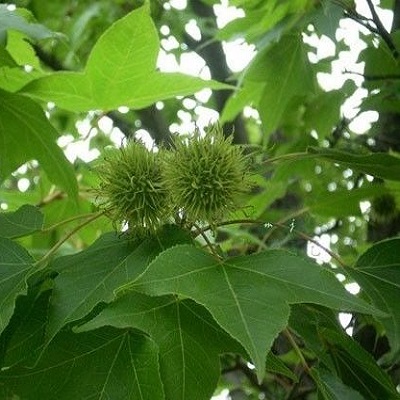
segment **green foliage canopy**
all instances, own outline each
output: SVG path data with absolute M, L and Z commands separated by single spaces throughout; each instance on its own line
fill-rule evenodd
M 396 2 L 381 1 L 380 7 L 393 12 L 394 20 L 390 33 L 383 25 L 371 1 L 330 1 L 229 1 L 244 14 L 222 28 L 217 26 L 217 1 L 192 1 L 181 11 L 171 2 L 123 2 L 93 1 L 71 2 L 30 0 L 0 6 L 0 394 L 0 399 L 104 399 L 207 400 L 219 393 L 229 393 L 231 399 L 399 399 L 400 333 L 398 302 L 400 295 L 400 225 L 399 56 L 400 10 Z M 184 206 L 167 205 L 177 212 L 159 230 L 136 236 L 134 228 L 147 222 L 112 220 L 112 215 L 99 208 L 100 162 L 112 151 L 147 132 L 154 151 L 175 156 L 173 133 L 188 133 L 184 121 L 195 122 L 207 109 L 217 111 L 226 135 L 233 134 L 223 145 L 252 167 L 250 183 L 244 180 L 237 211 L 227 204 L 225 219 L 186 218 Z M 348 46 L 334 34 L 344 18 L 357 20 L 365 28 L 359 61 L 365 62 L 363 86 L 368 92 L 359 109 L 379 112 L 377 123 L 360 135 L 340 107 L 359 89 L 350 78 L 341 88 L 325 92 L 317 81 Z M 231 72 L 221 43 L 239 38 L 255 47 L 254 57 L 240 73 Z M 211 80 L 176 72 L 164 72 L 157 63 L 161 53 L 176 60 L 202 58 Z M 333 57 L 311 61 L 314 48 L 305 37 L 330 40 L 335 49 Z M 90 159 L 77 158 L 70 162 L 73 144 L 87 145 L 95 155 Z M 222 168 L 200 164 L 209 176 Z M 200 28 L 198 37 L 189 29 L 190 23 Z M 350 322 L 344 327 L 342 313 L 349 313 Z M 197 196 L 205 197 L 193 176 Z M 351 294 L 348 285 L 357 285 L 359 292 Z M 213 89 L 208 100 L 198 94 Z M 361 15 L 362 2 L 371 15 Z M 234 183 L 241 184 L 241 168 Z M 205 184 L 218 185 L 210 178 Z M 117 131 L 124 139 L 114 139 Z

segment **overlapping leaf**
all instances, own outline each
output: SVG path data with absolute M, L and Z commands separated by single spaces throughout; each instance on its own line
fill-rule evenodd
M 16 243 L 6 238 L 0 238 L 0 333 L 5 329 L 14 311 L 16 298 L 20 295 L 26 293 L 27 288 L 26 279 L 32 266 L 33 260 L 26 250 Z
M 364 348 L 345 332 L 339 322 L 336 314 L 331 310 L 317 306 L 294 305 L 290 319 L 290 325 L 302 338 L 307 348 L 315 353 L 319 360 L 320 366 L 330 372 L 326 374 L 321 371 L 323 378 L 318 374 L 318 370 L 314 376 L 319 387 L 323 387 L 327 385 L 326 390 L 336 396 L 331 398 L 346 398 L 345 393 L 350 392 L 349 387 L 354 389 L 368 399 L 396 398 L 396 390 L 387 372 L 383 370 L 372 356 Z
M 266 367 L 266 371 L 268 372 L 285 376 L 290 379 L 294 382 L 298 382 L 299 380 L 295 373 L 287 366 L 286 365 L 279 356 L 275 355 L 272 351 L 270 351 L 267 356 Z
M 218 326 L 205 309 L 188 300 L 182 301 L 173 296 L 151 297 L 132 291 L 121 297 L 111 304 L 96 317 L 79 329 L 79 331 L 98 328 L 107 325 L 122 328 L 133 327 L 148 333 L 157 344 L 160 352 L 160 368 L 166 399 L 183 400 L 190 399 L 209 400 L 216 387 L 220 375 L 219 354 L 226 352 L 238 353 L 242 351 L 241 347 Z
M 34 70 L 28 73 L 21 67 L 2 67 L 0 77 L 0 88 L 6 90 L 10 92 L 16 92 L 32 80 L 44 75 L 41 71 Z
M 52 297 L 47 335 L 49 342 L 65 324 L 81 319 L 89 313 L 98 303 L 111 301 L 115 298 L 114 291 L 121 286 L 137 277 L 147 267 L 148 263 L 164 249 L 178 243 L 184 243 L 188 241 L 187 235 L 174 227 L 168 227 L 157 237 L 152 237 L 145 240 L 133 240 L 110 233 L 103 236 L 87 249 L 75 255 L 62 257 L 56 260 L 51 268 L 58 273 Z
M 8 368 L 17 365 L 27 367 L 31 367 L 36 363 L 42 347 L 44 343 L 45 331 L 51 291 L 30 290 L 28 294 L 17 298 L 14 313 L 6 329 L 0 337 L 0 348 L 4 350 L 0 357 L 0 368 Z
M 316 10 L 313 17 L 313 24 L 317 32 L 321 35 L 325 35 L 331 39 L 335 42 L 336 40 L 336 33 L 339 22 L 343 17 L 343 9 L 340 4 L 336 4 L 332 2 L 328 1 L 321 2 L 321 7 Z
M 164 396 L 158 366 L 158 348 L 151 339 L 141 334 L 110 328 L 106 328 L 87 333 L 75 334 L 69 332 L 62 332 L 47 349 L 35 369 L 20 367 L 14 367 L 0 373 L 0 399 L 12 398 L 16 395 L 25 399 L 48 399 L 69 400 L 73 399 L 120 400 L 164 400 Z
M 338 123 L 340 119 L 340 108 L 343 103 L 346 96 L 346 92 L 343 87 L 341 90 L 326 92 L 322 91 L 315 96 L 307 107 L 304 115 L 304 119 L 306 127 L 311 130 L 314 129 L 322 139 L 330 135 L 333 129 Z
M 337 218 L 345 216 L 357 215 L 361 215 L 360 202 L 366 200 L 371 200 L 378 194 L 388 193 L 384 186 L 373 185 L 369 186 L 366 185 L 362 187 L 350 190 L 344 189 L 339 189 L 333 192 L 323 191 L 306 199 L 306 204 L 309 208 L 311 212 L 318 215 L 329 216 L 335 215 Z
M 38 160 L 50 180 L 61 187 L 69 194 L 74 197 L 77 195 L 77 184 L 73 168 L 56 142 L 58 135 L 54 128 L 49 122 L 41 108 L 33 101 L 23 96 L 7 92 L 0 89 L 0 182 L 2 182 L 9 174 L 13 172 L 22 164 L 33 159 Z
M 8 67 L 12 68 L 17 67 L 17 64 L 9 52 L 2 46 L 0 46 L 0 66 L 1 68 Z
M 173 74 L 163 73 L 156 70 L 156 65 L 159 49 L 159 40 L 156 29 L 145 5 L 127 15 L 109 28 L 97 42 L 90 55 L 84 72 L 65 72 L 55 73 L 31 82 L 21 90 L 33 97 L 48 101 L 52 101 L 62 108 L 73 111 L 86 111 L 95 109 L 112 110 L 124 105 L 132 108 L 143 108 L 157 101 L 179 95 L 185 95 L 194 93 L 206 87 L 218 89 L 226 88 L 230 86 L 177 73 Z
M 368 46 L 359 54 L 359 61 L 365 63 L 365 69 L 364 73 L 366 77 L 370 77 L 374 79 L 366 79 L 363 83 L 363 85 L 372 91 L 377 88 L 387 95 L 387 94 L 391 93 L 391 88 L 392 86 L 397 88 L 397 82 L 400 71 L 400 67 L 392 52 L 388 50 L 387 46 L 384 40 L 380 39 L 377 46 Z M 395 47 L 398 47 L 400 43 L 400 38 L 397 32 L 391 38 Z M 397 103 L 397 98 L 395 97 L 390 99 L 393 103 Z M 386 84 L 382 84 L 382 82 L 386 82 Z
M 377 363 L 371 355 L 349 337 L 345 337 L 337 332 L 330 330 L 321 330 L 321 334 L 325 341 L 334 361 L 338 375 L 343 383 L 354 388 L 366 398 L 375 400 L 386 398 L 391 399 L 400 398 L 393 384 L 391 379 L 383 369 L 379 367 Z
M 224 262 L 216 260 L 213 256 L 189 245 L 180 245 L 165 251 L 151 263 L 145 273 L 135 282 L 130 285 L 151 295 L 161 295 L 173 293 L 188 297 L 205 306 L 221 326 L 244 346 L 257 369 L 257 377 L 261 380 L 264 374 L 265 357 L 276 335 L 286 327 L 290 311 L 289 304 L 294 303 L 312 302 L 334 308 L 370 313 L 375 311 L 371 306 L 351 295 L 345 290 L 330 271 L 322 269 L 310 261 L 283 251 L 269 251 L 244 257 L 235 258 Z
M 44 216 L 43 215 L 38 208 L 30 205 L 24 205 L 14 212 L 8 212 L 0 213 L 0 237 L 14 238 L 26 235 L 28 235 L 41 229 L 43 225 Z
M 312 74 L 300 36 L 294 35 L 289 35 L 284 37 L 261 57 L 258 64 L 259 74 L 262 75 L 265 86 L 259 105 L 260 116 L 263 122 L 264 129 L 269 133 L 273 131 L 278 127 L 284 112 L 290 101 L 297 96 L 303 96 L 307 93 L 313 90 L 313 82 Z
M 362 395 L 350 387 L 346 386 L 338 377 L 328 371 L 321 369 L 315 369 L 315 368 L 311 370 L 311 374 L 318 387 L 319 394 L 321 399 L 328 400 L 361 400 L 365 399 Z
M 16 30 L 25 34 L 31 38 L 38 40 L 57 36 L 57 34 L 51 31 L 43 25 L 31 22 L 30 22 L 21 15 L 18 14 L 28 14 L 26 10 L 19 9 L 18 11 L 13 11 L 8 9 L 7 5 L 3 4 L 0 7 L 0 33 L 9 29 Z
M 395 157 L 386 153 L 361 154 L 356 154 L 334 149 L 322 149 L 314 147 L 309 148 L 309 152 L 318 156 L 318 157 L 330 160 L 339 164 L 365 173 L 377 177 L 390 180 L 400 180 L 400 158 Z
M 281 35 L 285 30 L 283 22 L 279 26 L 279 28 L 275 27 L 290 13 L 290 3 L 281 3 L 277 4 L 273 2 L 258 3 L 256 8 L 255 4 L 249 4 L 249 2 L 243 2 L 239 5 L 244 9 L 245 15 L 244 17 L 232 20 L 217 33 L 216 37 L 220 40 L 228 40 L 237 37 L 239 34 L 244 37 L 247 42 L 251 43 L 257 41 L 257 38 L 264 35 L 266 31 L 270 30 L 271 41 Z M 266 42 L 266 37 L 262 39 Z
M 385 328 L 393 352 L 400 351 L 400 315 L 399 310 L 400 288 L 400 238 L 393 238 L 381 242 L 374 245 L 361 256 L 356 263 L 355 268 L 350 271 L 354 279 L 361 285 L 362 289 L 375 305 L 388 314 L 388 318 L 379 318 Z
M 257 104 L 260 99 L 266 85 L 261 82 L 257 81 L 254 82 L 246 78 L 242 88 L 238 88 L 228 99 L 224 106 L 220 120 L 222 124 L 228 121 L 232 121 L 243 109 L 245 106 Z
M 272 132 L 280 123 L 285 110 L 291 100 L 297 96 L 302 96 L 314 88 L 311 71 L 300 37 L 296 35 L 286 35 L 279 42 L 267 48 L 258 54 L 244 73 L 243 80 L 243 87 L 231 96 L 226 104 L 221 117 L 223 121 L 232 120 L 241 110 L 246 105 L 252 104 L 258 106 L 263 125 L 268 134 Z

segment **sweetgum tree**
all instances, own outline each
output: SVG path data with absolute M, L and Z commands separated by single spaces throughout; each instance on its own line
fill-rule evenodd
M 396 1 L 348 0 L 233 0 L 228 3 L 242 14 L 222 28 L 216 16 L 222 10 L 215 0 L 178 2 L 23 0 L 0 6 L 0 399 L 96 399 L 207 400 L 213 397 L 237 399 L 399 399 L 400 369 L 400 220 L 399 51 L 400 3 Z M 344 80 L 328 91 L 319 78 L 330 71 L 345 52 L 355 53 L 346 35 L 337 34 L 338 27 L 351 23 L 363 44 L 355 64 L 343 66 Z M 254 56 L 242 72 L 231 71 L 223 47 L 234 40 L 254 46 Z M 166 71 L 165 60 L 184 61 L 187 57 L 197 63 L 200 77 Z M 357 134 L 353 119 L 366 118 L 365 111 L 374 111 L 377 119 L 370 129 Z M 357 113 L 347 114 L 341 106 L 359 92 L 363 94 Z M 204 130 L 201 122 L 205 113 L 216 116 Z M 330 57 L 321 57 L 320 49 L 330 45 Z M 381 19 L 392 12 L 392 28 Z M 240 48 L 232 56 L 243 58 Z

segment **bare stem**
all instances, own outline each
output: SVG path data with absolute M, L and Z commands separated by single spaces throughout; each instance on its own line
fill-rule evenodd
M 61 191 L 56 191 L 48 195 L 39 201 L 36 205 L 38 207 L 42 207 L 56 200 L 59 200 L 65 197 L 65 193 Z
M 217 224 L 216 223 L 216 227 L 220 227 L 224 226 L 240 224 L 261 224 L 261 225 L 265 224 L 265 222 L 260 220 L 248 219 L 236 219 L 234 220 L 224 221 Z M 205 232 L 211 229 L 211 225 L 209 225 L 203 228 L 197 228 L 200 229 L 198 233 Z
M 278 156 L 268 159 L 264 160 L 264 164 L 268 164 L 280 161 L 292 160 L 293 158 L 294 160 L 298 159 L 315 158 L 316 156 L 315 154 L 311 154 L 306 152 L 299 152 L 297 153 L 291 153 Z
M 99 212 L 95 213 L 90 213 L 78 215 L 68 218 L 53 225 L 47 228 L 42 230 L 41 233 L 46 233 L 58 228 L 59 227 L 70 222 L 80 219 L 84 219 L 88 218 L 97 214 L 104 214 L 104 212 Z
M 213 244 L 210 241 L 205 233 L 209 228 L 207 230 L 203 229 L 196 224 L 193 224 L 196 230 L 198 235 L 201 235 L 205 242 L 206 242 L 207 246 L 210 250 L 213 255 L 218 259 L 220 259 L 221 258 L 216 251 Z
M 277 222 L 275 223 L 269 223 L 271 226 L 271 230 L 275 227 L 283 228 L 292 232 L 299 237 L 304 239 L 314 244 L 320 248 L 328 254 L 334 259 L 343 267 L 347 267 L 346 263 L 336 254 L 308 235 L 304 233 L 293 228 L 293 226 L 288 226 L 281 222 Z M 238 219 L 236 220 L 227 221 L 216 224 L 217 228 L 218 227 L 236 224 L 260 224 L 265 225 L 269 224 L 264 221 L 248 219 Z M 303 208 L 288 216 L 281 221 L 286 221 L 293 218 L 308 211 L 308 208 Z M 204 232 L 212 228 L 210 225 L 203 228 L 196 226 L 197 233 L 205 237 Z M 209 242 L 208 237 L 206 241 L 206 243 Z M 269 231 L 267 239 L 270 235 Z M 211 247 L 213 245 L 210 243 Z
M 346 8 L 344 15 L 349 18 L 360 24 L 362 26 L 367 29 L 372 33 L 379 35 L 379 31 L 370 23 L 374 21 L 373 20 L 362 15 L 358 13 L 354 10 Z
M 72 230 L 67 234 L 62 237 L 43 257 L 34 263 L 34 266 L 37 266 L 43 263 L 49 259 L 62 245 L 64 243 L 71 237 L 81 229 L 105 213 L 104 211 L 102 212 L 96 213 L 94 214 L 89 218 L 85 221 L 78 225 Z
M 298 356 L 302 365 L 303 366 L 305 371 L 309 374 L 311 373 L 311 370 L 308 364 L 303 355 L 301 350 L 297 344 L 293 336 L 287 327 L 283 332 L 284 334 L 287 338 L 289 342 Z
M 308 235 L 300 231 L 291 228 L 279 223 L 275 223 L 274 225 L 282 228 L 289 229 L 295 234 L 299 237 L 304 239 L 314 244 L 320 248 L 327 253 L 334 259 L 343 267 L 347 267 L 346 263 L 336 254 Z
M 298 210 L 286 216 L 277 222 L 272 224 L 273 225 L 266 233 L 262 239 L 262 243 L 265 243 L 271 236 L 278 227 L 280 227 L 286 222 L 307 212 L 308 212 L 309 208 L 306 207 Z M 260 251 L 261 250 L 261 246 L 259 246 L 258 251 Z
M 395 74 L 375 75 L 367 75 L 354 71 L 344 70 L 344 73 L 347 74 L 355 75 L 363 77 L 366 81 L 371 81 L 390 80 L 400 80 L 400 74 Z
M 366 0 L 367 3 L 371 13 L 373 21 L 377 28 L 378 33 L 391 51 L 394 58 L 397 59 L 399 58 L 399 53 L 389 33 L 384 26 L 377 13 L 372 2 L 372 0 Z
M 350 8 L 343 4 L 337 3 L 345 8 L 345 15 L 360 24 L 374 34 L 379 35 L 386 44 L 390 50 L 394 58 L 397 59 L 399 58 L 399 52 L 396 47 L 389 32 L 386 29 L 382 23 L 371 0 L 366 0 L 368 6 L 372 15 L 372 19 L 366 17 L 357 13 L 354 9 Z

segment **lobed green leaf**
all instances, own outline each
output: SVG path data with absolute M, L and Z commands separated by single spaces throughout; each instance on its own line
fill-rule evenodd
M 307 150 L 312 154 L 314 154 L 321 158 L 330 160 L 339 164 L 365 173 L 377 177 L 390 180 L 400 180 L 400 158 L 384 153 L 377 153 L 361 155 L 334 149 L 324 149 L 315 147 L 311 147 Z
M 311 375 L 316 383 L 318 388 L 319 398 L 326 400 L 361 400 L 365 399 L 360 393 L 350 387 L 345 385 L 338 377 L 328 371 L 321 368 L 313 368 L 311 371 Z
M 31 205 L 24 205 L 14 212 L 6 212 L 0 213 L 0 237 L 15 238 L 28 235 L 42 229 L 44 217 L 40 210 L 36 207 Z
M 238 353 L 243 351 L 241 347 L 218 326 L 207 311 L 202 307 L 189 300 L 180 301 L 174 296 L 150 297 L 140 293 L 131 291 L 111 304 L 96 317 L 78 329 L 78 331 L 93 329 L 108 325 L 119 328 L 137 328 L 149 334 L 159 347 L 160 355 L 160 370 L 166 397 L 167 399 L 182 400 L 190 399 L 203 400 L 209 400 L 215 389 L 220 375 L 219 354 L 227 352 Z
M 382 369 L 372 355 L 365 350 L 354 338 L 348 335 L 340 324 L 337 315 L 331 310 L 319 306 L 309 305 L 295 305 L 292 309 L 290 320 L 290 325 L 302 338 L 308 350 L 313 351 L 318 358 L 320 366 L 325 369 L 335 380 L 348 387 L 356 390 L 366 398 L 376 399 L 387 398 L 396 398 L 396 390 L 387 372 Z M 324 385 L 324 379 L 320 382 L 318 376 L 314 376 L 319 387 Z
M 177 294 L 190 298 L 206 307 L 221 326 L 244 346 L 256 367 L 259 380 L 263 379 L 265 367 L 265 358 L 275 337 L 286 327 L 290 311 L 289 304 L 310 302 L 342 310 L 346 309 L 367 313 L 379 313 L 375 308 L 349 294 L 330 271 L 321 268 L 312 262 L 284 251 L 276 250 L 236 258 L 222 262 L 217 260 L 211 255 L 189 245 L 180 245 L 165 251 L 151 263 L 144 273 L 131 285 L 136 289 L 151 295 Z
M 350 190 L 344 189 L 331 192 L 325 191 L 316 193 L 315 196 L 310 196 L 305 202 L 311 213 L 324 216 L 330 216 L 334 215 L 339 218 L 346 216 L 352 216 L 361 215 L 360 201 L 371 200 L 378 194 L 387 193 L 386 189 L 381 185 L 376 185 L 374 186 L 367 186 Z
M 27 97 L 7 92 L 0 89 L 0 141 L 2 145 L 0 149 L 0 183 L 4 180 L 22 164 L 33 159 L 38 160 L 50 180 L 66 191 L 71 197 L 76 198 L 78 190 L 75 174 L 71 165 L 56 142 L 58 135 L 55 129 L 49 122 L 39 105 Z
M 15 302 L 18 296 L 26 293 L 27 289 L 27 285 L 26 280 L 32 268 L 33 259 L 24 248 L 7 238 L 0 237 L 0 334 L 6 328 L 14 311 L 15 306 Z
M 87 111 L 96 109 L 109 110 L 116 109 L 121 106 L 125 106 L 135 109 L 143 108 L 157 101 L 180 95 L 186 95 L 194 93 L 204 88 L 225 89 L 231 86 L 213 81 L 205 81 L 199 78 L 176 73 L 162 73 L 155 69 L 160 46 L 157 32 L 147 7 L 144 6 L 133 11 L 112 25 L 100 38 L 95 45 L 90 55 L 84 72 L 58 72 L 35 80 L 29 83 L 23 88 L 22 92 L 41 100 L 53 102 L 61 108 L 72 111 Z
M 21 9 L 14 11 L 9 10 L 6 4 L 0 4 L 0 35 L 2 31 L 11 30 L 16 30 L 23 33 L 32 39 L 39 40 L 47 38 L 52 38 L 59 35 L 53 32 L 43 25 L 36 23 L 31 22 L 24 18 L 23 14 L 27 15 L 28 14 L 27 10 Z
M 151 339 L 141 334 L 134 332 L 107 328 L 91 332 L 78 334 L 67 332 L 60 333 L 54 341 L 48 348 L 34 369 L 17 366 L 0 372 L 0 397 L 4 399 L 16 396 L 26 399 L 51 399 L 68 400 L 72 399 L 125 400 L 164 400 L 163 390 L 159 373 L 157 347 Z
M 363 291 L 371 301 L 375 305 L 387 313 L 387 318 L 378 318 L 386 330 L 390 343 L 393 354 L 400 350 L 400 314 L 398 310 L 400 294 L 400 238 L 393 238 L 375 244 L 363 254 L 360 257 L 357 261 L 354 268 L 350 271 L 351 275 L 360 285 Z
M 94 244 L 83 251 L 74 255 L 61 257 L 55 260 L 51 266 L 52 270 L 58 273 L 55 282 L 49 314 L 49 319 L 47 331 L 48 344 L 64 325 L 79 320 L 91 312 L 98 303 L 107 303 L 115 299 L 115 290 L 139 276 L 153 259 L 164 249 L 172 245 L 190 241 L 185 233 L 173 227 L 166 227 L 163 233 L 160 233 L 158 237 L 150 237 L 144 240 L 133 240 L 128 237 L 110 233 L 102 236 Z

